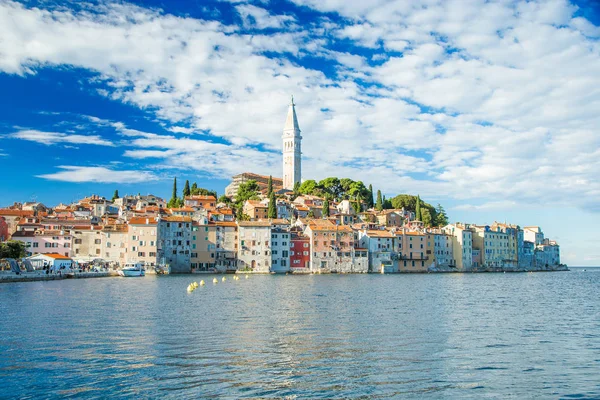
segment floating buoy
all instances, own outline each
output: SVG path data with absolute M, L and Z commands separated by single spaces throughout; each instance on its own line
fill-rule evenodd
M 188 284 L 187 291 L 190 292 L 194 292 L 192 291 L 196 289 L 195 288 L 194 286 L 190 284 L 189 286 Z
M 224 283 L 226 281 L 226 277 L 223 277 L 222 280 Z
M 218 283 L 218 282 L 217 278 L 214 278 L 213 281 L 213 283 Z
M 201 286 L 204 286 L 205 284 L 204 280 L 201 280 L 200 283 Z
M 247 275 L 244 276 L 246 277 L 244 278 L 249 279 L 249 276 Z

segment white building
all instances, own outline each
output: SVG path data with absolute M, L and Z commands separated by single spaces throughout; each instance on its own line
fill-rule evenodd
M 396 235 L 388 230 L 366 230 L 358 232 L 359 238 L 359 247 L 368 249 L 368 255 L 369 271 L 374 272 L 383 272 L 387 273 L 394 272 L 398 272 L 398 268 L 396 246 Z
M 301 138 L 300 131 L 295 110 L 295 105 L 292 97 L 287 116 L 283 132 L 283 189 L 293 190 L 294 186 L 296 182 L 301 182 Z

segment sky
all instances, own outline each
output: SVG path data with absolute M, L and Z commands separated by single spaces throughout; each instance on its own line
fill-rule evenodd
M 222 194 L 232 175 L 247 171 L 281 177 L 281 136 L 290 98 L 293 94 L 303 139 L 303 178 L 320 180 L 329 176 L 348 177 L 371 185 L 389 198 L 400 193 L 419 194 L 426 202 L 444 205 L 451 221 L 491 224 L 495 221 L 541 226 L 547 236 L 560 242 L 563 261 L 573 265 L 600 265 L 600 180 L 600 2 L 594 0 L 571 2 L 565 0 L 519 1 L 268 0 L 24 1 L 0 1 L 0 206 L 34 200 L 50 205 L 70 202 L 93 193 L 110 197 L 116 188 L 122 194 L 152 193 L 169 199 L 174 176 L 182 184 L 186 179 Z

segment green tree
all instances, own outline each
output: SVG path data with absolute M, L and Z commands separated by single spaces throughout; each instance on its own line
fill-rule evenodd
M 300 194 L 300 186 L 301 186 L 300 182 L 295 182 L 294 185 L 292 194 L 291 199 L 292 201 L 296 199 Z
M 328 217 L 330 216 L 330 212 L 329 208 L 330 204 L 329 203 L 329 199 L 326 197 L 323 203 L 322 208 L 322 216 L 324 217 Z
M 228 205 L 228 206 L 232 204 L 232 202 L 230 198 L 225 195 L 223 195 L 219 197 L 217 201 L 219 203 L 224 203 Z
M 415 208 L 415 212 L 416 216 L 415 217 L 417 221 L 422 221 L 421 208 L 421 204 L 420 197 L 418 194 L 417 196 Z
M 340 180 L 340 199 L 347 199 L 348 197 L 348 192 L 354 182 L 352 179 L 347 178 L 343 178 L 341 179 Z
M 438 226 L 446 226 L 448 223 L 448 218 L 446 213 L 445 210 L 442 205 L 438 203 L 438 204 L 436 208 L 436 214 L 435 225 Z
M 423 207 L 420 212 L 421 212 L 421 220 L 425 226 L 432 227 L 433 217 L 429 209 L 425 207 Z
M 374 204 L 373 191 L 372 184 L 370 184 L 368 189 L 369 191 L 369 193 L 367 199 L 367 208 L 373 208 Z
M 0 243 L 0 259 L 7 258 L 11 258 L 16 259 L 21 258 L 26 256 L 26 250 L 25 243 L 20 241 L 8 241 L 6 242 Z
M 270 197 L 273 191 L 273 184 L 272 177 L 270 174 L 268 181 L 268 185 L 267 196 Z
M 113 202 L 120 197 L 119 196 L 118 190 L 115 190 L 115 191 L 112 198 L 112 202 Z
M 238 191 L 236 197 L 236 206 L 242 205 L 248 200 L 258 200 L 259 186 L 255 180 L 249 180 L 239 185 Z
M 199 188 L 198 187 L 196 182 L 195 181 L 192 185 L 190 192 L 191 195 L 195 194 L 194 191 L 195 191 Z
M 268 215 L 267 213 L 268 218 L 273 219 L 277 218 L 277 209 L 275 196 L 273 191 L 271 191 L 269 198 L 268 213 Z
M 384 198 L 383 203 L 383 209 L 392 209 L 394 208 L 391 201 L 387 199 Z
M 334 199 L 340 199 L 341 188 L 340 181 L 337 177 L 330 177 L 320 181 L 318 185 L 325 193 L 330 195 Z
M 189 180 L 186 180 L 183 191 L 183 198 L 190 195 L 191 194 L 190 183 L 189 185 Z
M 383 205 L 382 194 L 380 190 L 378 190 L 377 193 L 377 198 L 376 202 L 375 207 L 376 210 L 381 211 L 383 210 Z
M 167 202 L 167 207 L 171 208 L 175 208 L 179 206 L 179 202 L 177 194 L 177 179 L 175 176 L 174 180 L 172 192 L 172 196 L 168 203 Z
M 316 181 L 314 180 L 305 180 L 301 185 L 299 189 L 300 193 L 303 194 L 312 195 L 316 194 L 316 193 L 318 189 L 318 185 Z
M 307 218 L 315 218 L 315 217 L 314 213 L 312 209 L 310 209 L 307 215 Z

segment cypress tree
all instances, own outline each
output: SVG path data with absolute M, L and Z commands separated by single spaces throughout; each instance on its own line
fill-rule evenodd
M 374 206 L 373 191 L 372 185 L 370 184 L 368 189 L 369 191 L 369 193 L 367 201 L 367 208 L 371 208 Z
M 183 197 L 189 196 L 191 194 L 190 183 L 189 185 L 189 180 L 186 180 L 185 185 L 183 191 Z
M 418 194 L 416 201 L 415 211 L 416 217 L 415 217 L 417 221 L 421 221 L 422 216 L 421 213 L 420 197 Z
M 267 195 L 270 197 L 273 192 L 273 184 L 272 177 L 270 174 L 268 182 L 268 190 Z
M 172 196 L 170 200 L 167 205 L 167 206 L 171 208 L 176 207 L 178 206 L 177 187 L 177 180 L 175 176 L 174 180 L 172 192 Z
M 271 192 L 269 196 L 268 214 L 268 218 L 273 219 L 277 218 L 277 214 L 276 201 L 273 190 Z
M 112 202 L 113 202 L 120 197 L 119 196 L 118 190 L 115 190 L 115 191 L 112 198 Z
M 378 211 L 382 211 L 383 209 L 383 204 L 382 195 L 380 190 L 378 190 L 377 193 L 377 200 L 375 206 L 375 207 Z
M 328 217 L 330 216 L 329 207 L 329 200 L 330 199 L 326 198 L 325 199 L 322 206 L 322 213 L 323 217 Z

